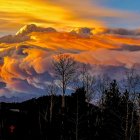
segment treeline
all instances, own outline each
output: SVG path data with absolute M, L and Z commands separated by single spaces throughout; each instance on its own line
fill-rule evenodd
M 33 139 L 42 140 L 82 140 L 80 139 L 89 140 L 96 140 L 100 139 L 115 140 L 139 140 L 139 124 L 138 115 L 137 104 L 131 101 L 128 90 L 123 93 L 120 92 L 116 82 L 114 80 L 104 92 L 103 95 L 102 100 L 98 106 L 96 106 L 86 101 L 86 93 L 84 88 L 80 88 L 75 91 L 71 96 L 65 96 L 65 108 L 62 108 L 62 96 L 56 96 L 54 95 L 41 97 L 38 99 L 34 99 L 21 103 L 9 104 L 3 103 L 1 104 L 0 119 L 1 124 L 0 131 L 0 140 L 7 140 L 11 139 L 18 140 L 35 140 Z
M 73 58 L 68 55 L 60 55 L 55 58 L 53 62 L 54 76 L 56 77 L 53 81 L 49 83 L 46 90 L 48 95 L 37 99 L 33 99 L 22 103 L 15 103 L 11 104 L 1 103 L 0 106 L 0 140 L 11 140 L 9 139 L 18 140 L 59 140 L 117 140 L 139 140 L 139 129 L 140 125 L 139 114 L 140 95 L 138 88 L 140 88 L 140 80 L 139 75 L 135 72 L 133 68 L 128 72 L 126 74 L 125 85 L 122 90 L 116 80 L 111 80 L 106 76 L 96 79 L 93 75 L 89 65 L 83 64 L 80 69 L 77 66 L 77 64 Z M 70 94 L 66 94 L 68 89 L 73 89 L 74 93 Z

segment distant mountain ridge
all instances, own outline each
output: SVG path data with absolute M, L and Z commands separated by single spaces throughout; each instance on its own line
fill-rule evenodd
M 37 99 L 37 96 L 29 95 L 31 96 L 18 97 L 14 96 L 10 97 L 2 96 L 0 98 L 0 104 L 1 102 L 8 103 L 20 103 L 25 101 L 36 97 Z

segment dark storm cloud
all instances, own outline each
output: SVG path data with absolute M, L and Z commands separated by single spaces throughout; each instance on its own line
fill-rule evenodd
M 120 48 L 114 49 L 116 48 L 110 50 L 124 51 L 128 51 L 132 52 L 136 51 L 140 51 L 140 45 L 133 45 L 126 44 L 122 45 Z
M 140 29 L 132 30 L 127 29 L 123 28 L 101 28 L 102 32 L 101 30 L 101 33 L 106 34 L 112 34 L 125 35 L 135 36 L 139 36 L 140 34 Z
M 0 82 L 0 89 L 1 89 L 6 87 L 6 83 L 4 82 Z

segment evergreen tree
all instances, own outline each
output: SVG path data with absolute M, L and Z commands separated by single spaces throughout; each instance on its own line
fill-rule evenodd
M 122 120 L 120 116 L 120 108 L 121 98 L 118 86 L 116 80 L 114 80 L 111 84 L 110 82 L 110 86 L 109 88 L 105 90 L 105 98 L 103 104 L 104 111 L 103 112 L 103 119 L 102 134 L 104 137 L 105 138 L 109 140 L 117 140 L 121 139 L 122 135 L 121 126 Z

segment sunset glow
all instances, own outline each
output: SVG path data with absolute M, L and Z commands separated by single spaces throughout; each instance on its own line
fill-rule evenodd
M 140 114 L 139 110 L 140 88 L 140 0 L 0 0 L 0 140 L 83 140 L 139 140 L 139 128 Z
M 81 0 L 72 1 L 66 0 L 25 0 L 21 1 L 17 0 L 12 1 L 8 0 L 4 1 L 0 0 L 0 81 L 7 84 L 0 89 L 0 94 L 8 96 L 17 95 L 24 93 L 29 93 L 33 94 L 37 90 L 38 93 L 43 94 L 46 87 L 46 83 L 52 78 L 52 72 L 51 63 L 54 56 L 61 53 L 67 53 L 74 57 L 77 62 L 90 64 L 94 70 L 96 75 L 100 75 L 109 72 L 115 71 L 114 75 L 118 78 L 129 68 L 135 65 L 138 70 L 140 69 L 140 27 L 138 23 L 140 23 L 140 11 L 136 9 L 138 4 L 133 6 L 131 1 L 129 6 L 125 6 L 126 2 L 118 3 L 115 2 L 116 8 L 112 1 L 109 5 L 108 0 L 106 0 L 106 3 L 94 0 L 86 0 L 81 2 Z

